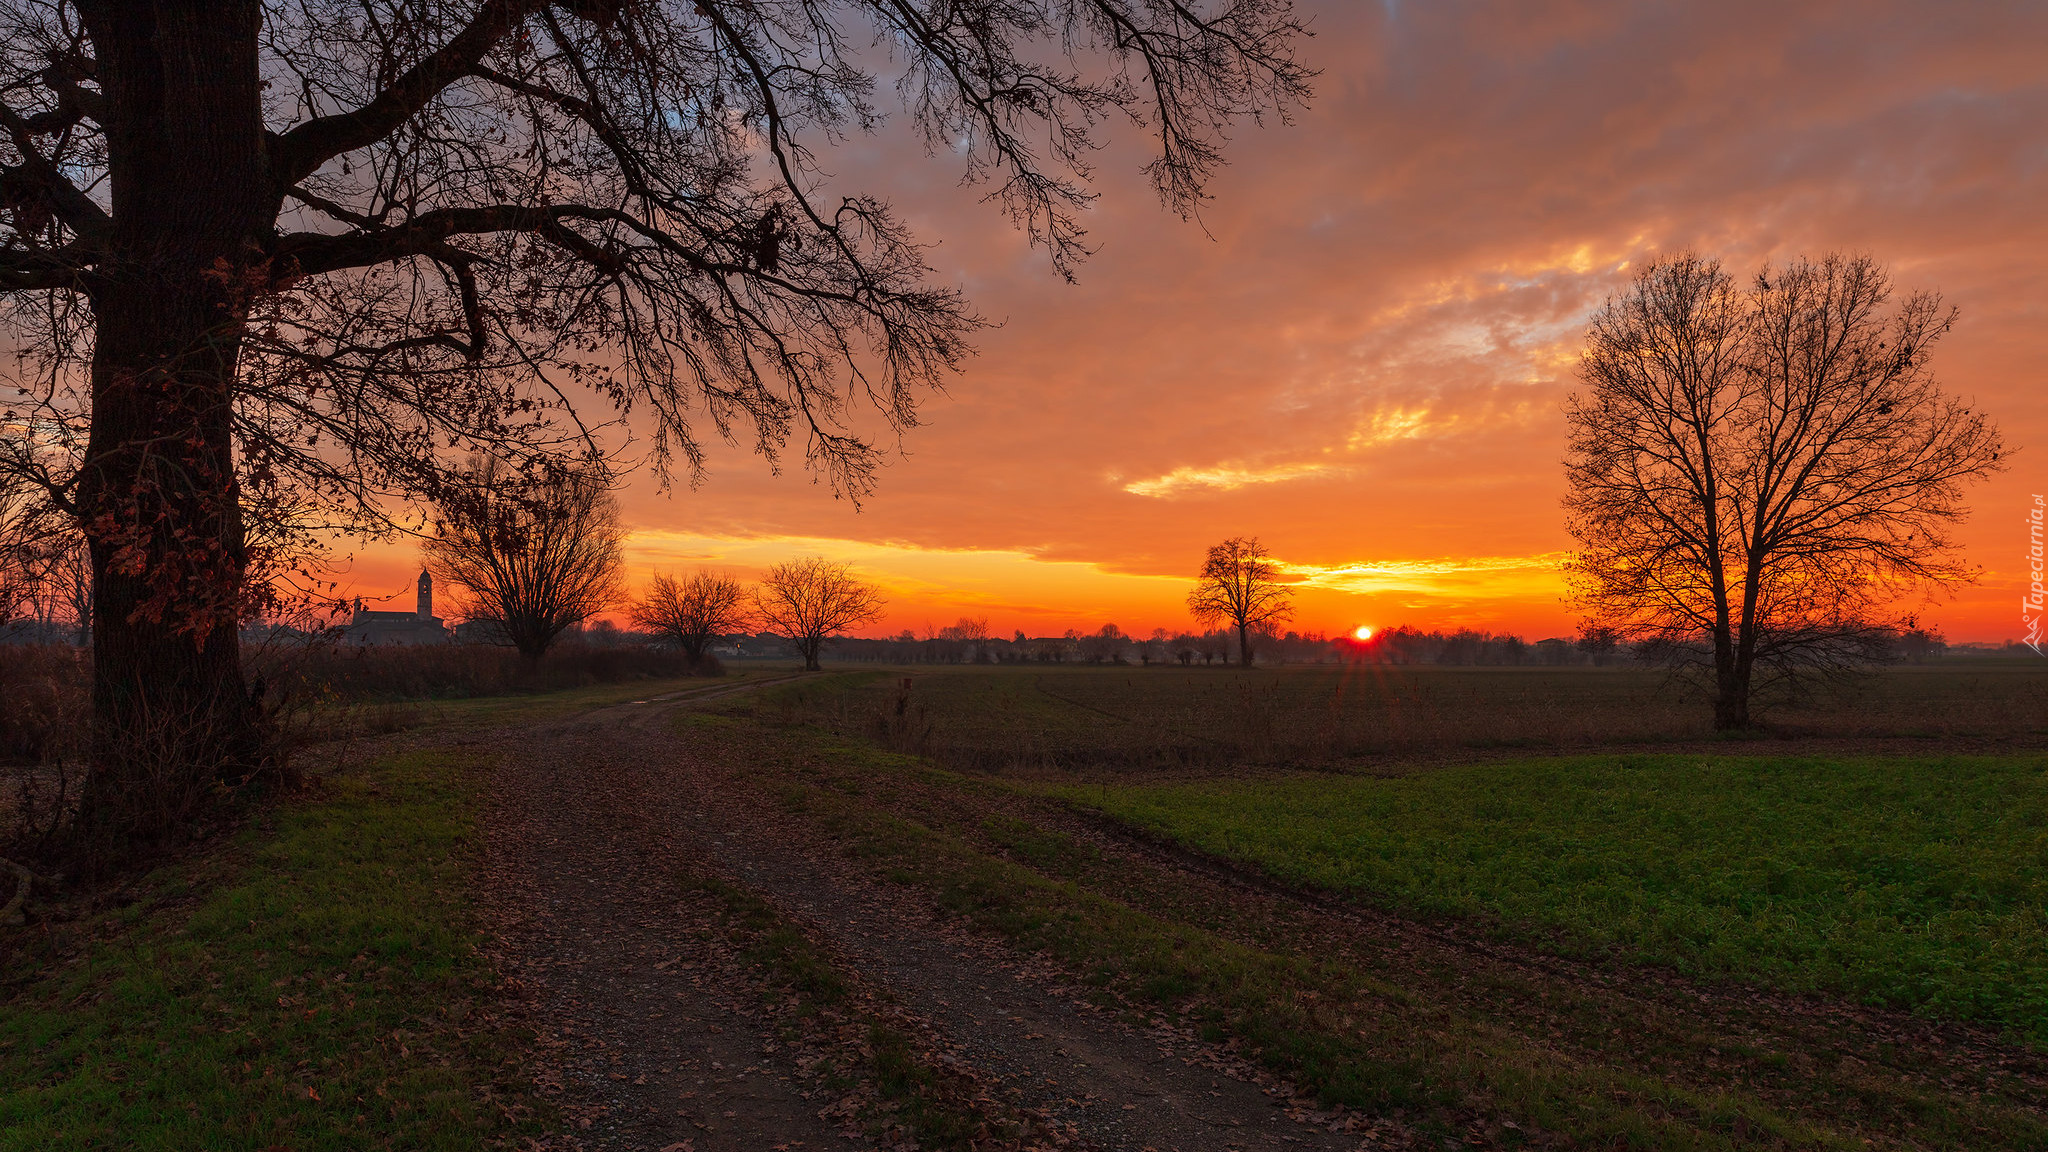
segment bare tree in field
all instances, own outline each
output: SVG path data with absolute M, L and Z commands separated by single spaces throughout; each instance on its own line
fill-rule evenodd
M 45 544 L 41 552 L 41 573 L 44 593 L 62 612 L 71 625 L 74 644 L 81 648 L 88 646 L 91 639 L 92 615 L 92 566 L 90 550 L 84 536 L 72 525 L 66 525 Z
M 1597 623 L 1711 675 L 1717 728 L 1749 726 L 1752 692 L 1772 681 L 1849 667 L 1881 650 L 1903 622 L 1902 597 L 1975 578 L 1953 553 L 1948 529 L 1964 517 L 1963 488 L 2000 468 L 2000 435 L 1986 418 L 1938 387 L 1928 364 L 1933 345 L 1954 323 L 1955 313 L 1930 292 L 1897 297 L 1885 271 L 1870 258 L 1833 256 L 1766 269 L 1741 288 L 1713 260 L 1685 254 L 1651 264 L 1593 317 L 1579 371 L 1585 390 L 1569 399 L 1568 527 L 1581 546 L 1567 568 L 1576 597 Z
M 463 590 L 457 610 L 533 661 L 544 655 L 563 631 L 586 620 L 613 604 L 619 596 L 623 533 L 613 499 L 599 471 L 561 469 L 533 480 L 512 475 L 493 457 L 475 460 L 458 483 L 447 486 L 439 503 L 436 531 L 422 546 L 435 579 Z
M 450 462 L 486 450 L 532 476 L 588 451 L 629 408 L 659 470 L 702 468 L 704 438 L 746 439 L 771 460 L 793 440 L 840 491 L 859 496 L 872 482 L 877 440 L 851 421 L 869 411 L 886 439 L 916 423 L 919 398 L 960 364 L 981 321 L 957 292 L 932 283 L 923 244 L 883 202 L 829 179 L 830 151 L 885 125 L 876 70 L 902 100 L 904 132 L 982 184 L 1064 275 L 1085 252 L 1079 220 L 1104 122 L 1129 117 L 1157 137 L 1150 179 L 1172 209 L 1192 213 L 1235 121 L 1287 114 L 1308 94 L 1288 0 L 1157 3 L 1147 0 L 160 0 L 0 0 L 0 323 L 28 358 L 5 392 L 0 417 L 60 431 L 66 454 L 22 473 L 89 533 L 95 570 L 95 774 L 118 773 L 141 730 L 190 733 L 164 750 L 185 778 L 233 775 L 262 757 L 237 641 L 263 544 L 245 534 L 244 507 L 310 504 L 352 528 L 379 532 L 407 499 L 439 500 Z M 153 807 L 123 805 L 150 782 L 113 777 L 89 788 L 85 822 L 117 840 L 158 835 Z
M 678 644 L 693 666 L 701 662 L 710 645 L 721 636 L 744 630 L 752 622 L 751 597 L 746 586 L 732 575 L 699 568 L 692 576 L 680 580 L 670 574 L 656 574 L 643 597 L 632 605 L 629 616 L 634 624 Z
M 962 616 L 953 624 L 940 629 L 938 634 L 940 639 L 960 646 L 956 651 L 959 658 L 968 662 L 978 663 L 985 659 L 988 649 L 989 629 L 987 617 L 973 618 Z
M 1256 538 L 1231 538 L 1209 549 L 1195 588 L 1188 598 L 1189 611 L 1204 628 L 1227 621 L 1238 633 L 1241 666 L 1249 667 L 1254 659 L 1252 635 L 1293 617 L 1292 588 L 1280 581 L 1277 567 Z
M 816 557 L 805 557 L 772 566 L 755 592 L 754 611 L 767 630 L 790 640 L 804 658 L 806 671 L 820 670 L 819 656 L 826 637 L 880 618 L 884 601 L 878 589 L 859 580 L 846 563 L 829 561 Z
M 1588 622 L 1582 629 L 1576 641 L 1576 647 L 1589 656 L 1595 666 L 1605 666 L 1615 655 L 1623 638 L 1618 630 L 1610 626 Z
M 37 580 L 37 534 L 34 529 L 32 494 L 25 485 L 0 474 L 0 627 L 10 623 L 34 593 Z

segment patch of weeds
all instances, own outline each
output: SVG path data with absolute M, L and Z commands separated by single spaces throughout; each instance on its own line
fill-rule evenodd
M 327 781 L 313 796 L 280 803 L 229 847 L 140 879 L 136 904 L 107 916 L 64 962 L 10 973 L 15 988 L 0 1015 L 0 1149 L 45 1151 L 109 1147 L 331 1150 L 373 1148 L 474 1149 L 542 1130 L 548 1117 L 532 1093 L 519 1056 L 525 1038 L 494 1016 L 491 974 L 481 957 L 467 890 L 474 811 L 464 759 L 421 752 Z

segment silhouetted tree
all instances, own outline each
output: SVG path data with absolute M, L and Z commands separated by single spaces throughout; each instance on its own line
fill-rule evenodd
M 495 458 L 479 458 L 441 495 L 435 532 L 422 546 L 435 579 L 463 590 L 457 611 L 532 661 L 541 658 L 566 628 L 581 624 L 612 604 L 619 597 L 623 531 L 603 474 L 594 468 L 554 470 L 534 480 L 511 475 Z
M 1079 638 L 1077 646 L 1082 657 L 1091 663 L 1096 664 L 1120 660 L 1122 651 L 1130 641 L 1116 624 L 1105 624 L 1096 632 Z
M 27 602 L 46 640 L 54 638 L 60 621 L 64 625 L 74 646 L 84 647 L 90 640 L 91 602 L 91 561 L 83 534 L 59 516 L 40 517 L 48 530 L 25 548 L 20 564 L 27 581 Z
M 952 645 L 956 658 L 979 663 L 986 659 L 989 642 L 989 628 L 987 618 L 971 618 L 962 616 L 955 623 L 940 630 L 940 638 Z
M 1163 627 L 1155 627 L 1148 638 L 1138 644 L 1141 664 L 1149 666 L 1156 660 L 1164 662 L 1167 658 L 1170 635 Z
M 629 616 L 634 624 L 678 645 L 693 666 L 701 662 L 710 645 L 722 636 L 743 631 L 752 621 L 751 596 L 746 586 L 732 575 L 700 569 L 683 581 L 665 573 L 654 576 L 645 594 L 630 607 Z
M 806 670 L 820 670 L 819 656 L 825 639 L 835 633 L 879 618 L 884 601 L 879 590 L 855 578 L 850 565 L 807 556 L 771 567 L 755 593 L 755 614 L 770 630 L 792 642 L 804 660 Z
M 1292 617 L 1292 588 L 1278 580 L 1279 571 L 1256 538 L 1232 538 L 1210 548 L 1188 604 L 1191 614 L 1204 626 L 1227 621 L 1237 630 L 1240 664 L 1247 667 L 1253 662 L 1252 635 Z
M 0 473 L 0 627 L 9 623 L 33 594 L 37 580 L 37 549 L 39 541 L 34 521 L 34 504 L 28 486 Z
M 1615 628 L 1595 623 L 1588 623 L 1582 629 L 1576 643 L 1577 648 L 1588 655 L 1595 666 L 1606 666 L 1620 646 L 1622 638 L 1621 633 Z
M 1687 254 L 1649 264 L 1593 317 L 1579 373 L 1587 390 L 1568 400 L 1567 525 L 1581 545 L 1567 569 L 1580 604 L 1623 637 L 1701 668 L 1712 676 L 1716 727 L 1745 728 L 1758 680 L 1845 669 L 1884 649 L 1899 596 L 1917 586 L 1952 584 L 1974 576 L 1952 553 L 1947 528 L 1964 517 L 1963 487 L 1999 468 L 2000 437 L 1990 421 L 1938 388 L 1928 365 L 1933 343 L 1951 327 L 1956 313 L 1931 293 L 1914 293 L 1895 303 L 1887 273 L 1868 257 L 1830 257 L 1763 271 L 1743 290 L 1713 261 Z
M 1215 7 L 1136 0 L 961 0 L 943 5 L 832 0 L 159 0 L 8 0 L 0 10 L 0 279 L 11 346 L 30 353 L 2 418 L 64 429 L 65 460 L 24 473 L 87 529 L 95 568 L 95 765 L 111 766 L 140 731 L 189 733 L 162 751 L 193 779 L 261 759 L 237 644 L 257 551 L 243 509 L 310 502 L 354 528 L 381 530 L 399 498 L 442 499 L 448 459 L 487 450 L 530 477 L 590 449 L 605 421 L 576 419 L 565 396 L 633 415 L 658 467 L 702 468 L 698 418 L 725 437 L 741 423 L 771 460 L 799 432 L 809 461 L 856 498 L 871 486 L 876 449 L 847 423 L 851 395 L 870 397 L 891 435 L 915 423 L 918 397 L 960 363 L 979 320 L 956 292 L 931 285 L 924 247 L 878 199 L 827 189 L 819 152 L 885 122 L 871 101 L 879 66 L 905 100 L 910 134 L 961 160 L 1065 275 L 1084 252 L 1078 218 L 1101 122 L 1117 113 L 1148 123 L 1159 143 L 1147 174 L 1170 207 L 1193 211 L 1233 120 L 1289 110 L 1307 94 L 1288 0 L 1238 0 Z M 96 822 L 141 833 L 150 813 L 107 811 Z M 87 794 L 116 805 L 127 790 L 116 780 Z
M 1899 657 L 1909 662 L 1918 664 L 1942 653 L 1948 647 L 1945 637 L 1939 630 L 1918 626 L 1916 621 L 1915 626 L 1908 628 L 1898 638 L 1897 645 Z

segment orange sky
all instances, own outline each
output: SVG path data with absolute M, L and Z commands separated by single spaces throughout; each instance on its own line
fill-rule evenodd
M 851 560 L 890 591 L 883 633 L 985 615 L 997 632 L 1188 626 L 1182 601 L 1205 546 L 1228 535 L 1257 535 L 1302 578 L 1300 625 L 1345 631 L 1359 622 L 1567 633 L 1576 617 L 1560 599 L 1562 414 L 1585 317 L 1640 260 L 1686 245 L 1723 257 L 1740 275 L 1764 259 L 1838 248 L 1873 252 L 1906 288 L 1937 288 L 1963 312 L 1935 359 L 1945 383 L 1995 415 L 2014 449 L 2012 470 L 1975 489 L 1961 540 L 1986 579 L 1923 612 L 1957 641 L 2016 637 L 2029 494 L 2046 490 L 2048 300 L 2048 6 L 2037 3 L 1564 3 L 1305 2 L 1317 34 L 1303 55 L 1321 73 L 1314 106 L 1291 127 L 1240 130 L 1200 227 L 1162 212 L 1137 173 L 1145 142 L 1126 126 L 1099 158 L 1101 200 L 1088 225 L 1099 251 L 1066 286 L 958 173 L 890 128 L 826 158 L 835 184 L 886 194 L 930 241 L 941 280 L 961 284 L 996 327 L 946 396 L 935 397 L 860 512 L 796 469 L 775 477 L 743 448 L 715 454 L 707 483 L 663 494 L 643 478 L 625 492 L 632 574 L 705 563 L 748 571 L 805 551 Z M 368 597 L 399 587 L 417 566 L 415 548 L 364 549 L 343 577 Z

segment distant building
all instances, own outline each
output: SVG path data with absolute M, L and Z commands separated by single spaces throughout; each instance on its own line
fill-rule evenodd
M 351 622 L 344 631 L 345 638 L 351 642 L 369 645 L 395 644 L 408 645 L 440 644 L 449 642 L 449 635 L 440 618 L 433 615 L 431 574 L 423 570 L 418 580 L 416 612 L 366 610 L 360 598 L 356 602 Z

